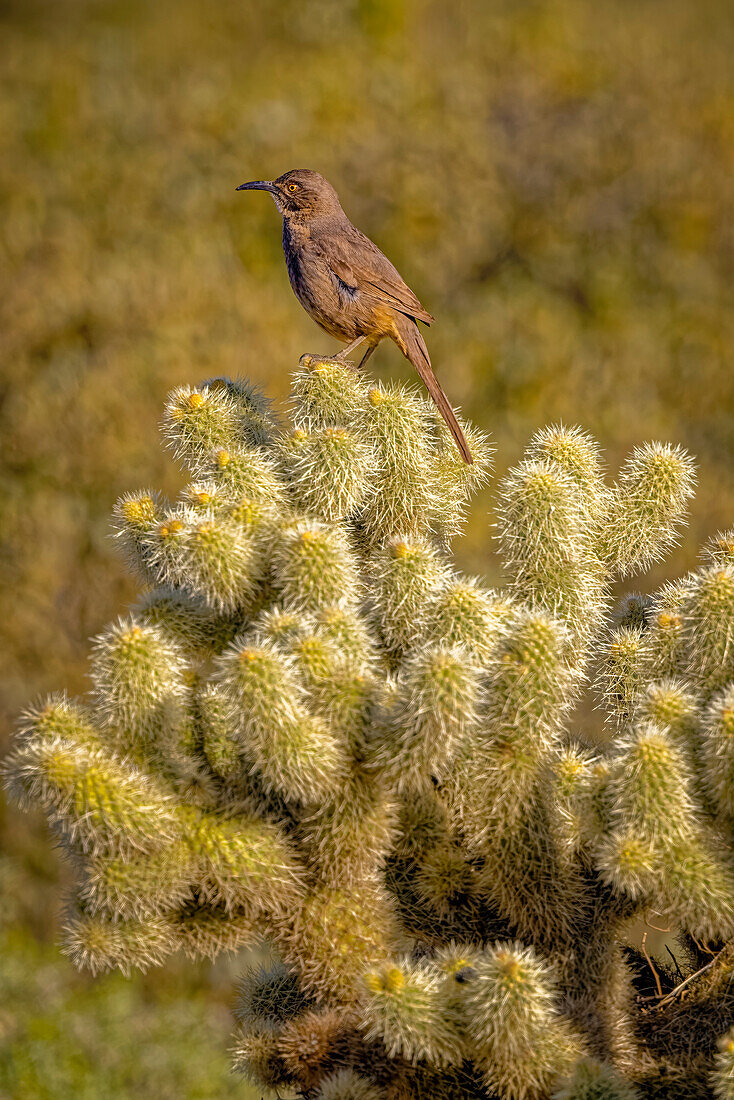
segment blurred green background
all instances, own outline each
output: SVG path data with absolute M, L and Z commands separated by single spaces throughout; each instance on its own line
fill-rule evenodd
M 335 348 L 301 311 L 287 286 L 277 215 L 266 195 L 234 194 L 236 184 L 296 167 L 316 167 L 334 183 L 351 218 L 384 248 L 438 321 L 427 337 L 435 365 L 451 398 L 498 441 L 498 474 L 517 460 L 530 434 L 547 421 L 579 422 L 601 439 L 613 472 L 631 446 L 649 437 L 681 442 L 698 456 L 701 478 L 690 530 L 672 559 L 639 584 L 647 586 L 689 568 L 704 537 L 734 522 L 734 9 L 729 0 L 475 0 L 283 0 L 259 3 L 217 0 L 7 0 L 0 4 L 0 555 L 3 736 L 29 698 L 64 686 L 84 692 L 86 641 L 135 596 L 107 537 L 110 508 L 120 492 L 148 483 L 175 491 L 179 476 L 157 446 L 156 425 L 167 389 L 218 373 L 247 374 L 281 401 L 300 353 Z M 4 854 L 0 868 L 0 1098 L 256 1096 L 227 1072 L 231 966 L 196 969 L 179 963 L 135 981 L 77 977 L 53 947 L 66 875 L 39 820 L 4 809 L 0 825 Z M 462 567 L 498 579 L 491 543 L 492 488 L 478 503 L 457 555 Z M 411 378 L 396 349 L 383 347 L 370 365 L 379 376 Z

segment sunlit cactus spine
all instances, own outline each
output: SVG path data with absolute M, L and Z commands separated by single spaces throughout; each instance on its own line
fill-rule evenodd
M 449 554 L 471 496 L 488 476 L 492 450 L 484 433 L 465 426 L 475 465 L 466 466 L 431 404 L 400 386 L 374 385 L 342 361 L 303 357 L 282 420 L 250 383 L 219 378 L 173 391 L 163 412 L 163 439 L 185 471 L 179 498 L 168 502 L 151 489 L 125 495 L 114 509 L 115 540 L 143 587 L 137 602 L 93 641 L 90 694 L 78 702 L 56 694 L 26 712 L 5 767 L 7 788 L 23 806 L 41 806 L 78 871 L 65 918 L 65 949 L 79 966 L 97 971 L 155 967 L 177 951 L 196 959 L 268 944 L 273 964 L 245 971 L 236 1008 L 235 1067 L 259 1086 L 312 1100 L 628 1100 L 733 1096 L 734 939 L 734 539 L 730 530 L 708 541 L 698 569 L 650 594 L 633 592 L 613 607 L 613 583 L 665 555 L 682 521 L 694 480 L 693 463 L 681 449 L 653 442 L 635 449 L 614 484 L 606 479 L 598 444 L 581 430 L 555 425 L 535 434 L 522 460 L 501 481 L 495 516 L 506 585 L 496 590 L 460 573 Z M 630 937 L 646 925 L 669 929 L 667 963 L 635 949 Z

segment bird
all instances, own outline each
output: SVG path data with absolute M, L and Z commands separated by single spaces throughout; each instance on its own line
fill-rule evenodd
M 301 305 L 324 331 L 348 345 L 333 358 L 345 362 L 354 349 L 366 341 L 367 348 L 357 368 L 363 367 L 383 338 L 391 338 L 418 373 L 451 432 L 466 464 L 474 461 L 466 439 L 452 407 L 436 377 L 418 322 L 428 325 L 435 321 L 378 246 L 350 222 L 332 185 L 317 171 L 296 168 L 271 181 L 256 180 L 240 184 L 235 190 L 260 190 L 270 193 L 283 220 L 283 248 L 291 286 Z

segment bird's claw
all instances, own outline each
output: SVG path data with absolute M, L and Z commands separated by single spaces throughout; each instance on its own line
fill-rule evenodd
M 326 356 L 311 354 L 303 354 L 300 359 L 300 365 L 305 369 L 311 371 L 315 371 L 323 365 L 330 364 L 337 364 L 340 366 L 345 366 L 356 372 L 357 368 L 351 360 L 341 358 L 337 355 L 333 356 Z

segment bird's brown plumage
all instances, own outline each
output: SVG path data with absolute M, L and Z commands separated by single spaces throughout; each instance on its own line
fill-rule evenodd
M 308 170 L 293 170 L 273 181 L 254 181 L 237 188 L 269 190 L 283 218 L 283 247 L 291 285 L 302 306 L 326 332 L 349 345 L 346 351 L 363 340 L 369 345 L 363 363 L 382 339 L 390 337 L 415 368 L 450 429 L 465 461 L 473 461 L 467 442 L 451 406 L 434 374 L 426 345 L 418 328 L 418 321 L 430 326 L 434 320 L 380 249 L 349 221 L 332 186 L 318 173 Z

